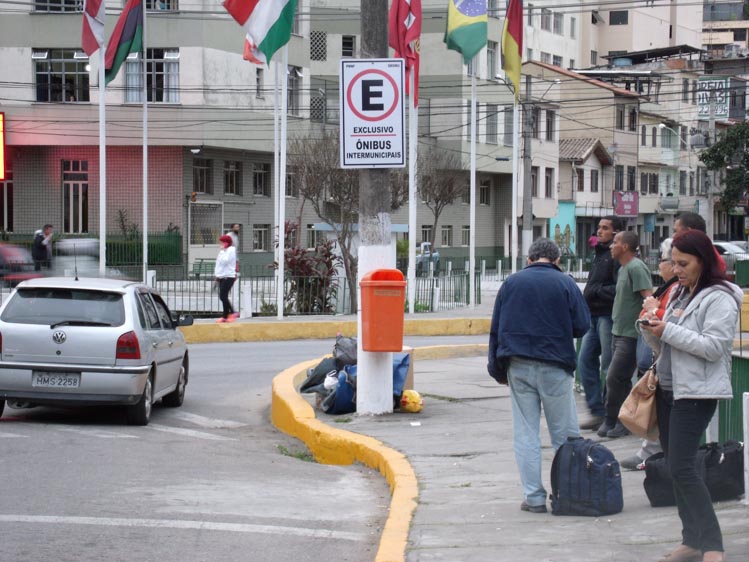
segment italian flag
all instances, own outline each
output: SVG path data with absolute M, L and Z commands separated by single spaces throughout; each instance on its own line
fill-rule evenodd
M 232 17 L 247 31 L 247 42 L 250 46 L 252 56 L 259 61 L 266 64 L 271 60 L 274 53 L 289 41 L 294 17 L 296 10 L 297 0 L 224 0 L 223 5 Z

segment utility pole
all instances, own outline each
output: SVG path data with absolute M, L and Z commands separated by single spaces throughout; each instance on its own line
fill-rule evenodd
M 706 228 L 708 236 L 713 239 L 715 235 L 714 206 L 714 191 L 716 187 L 716 171 L 711 171 L 711 180 L 707 192 L 707 207 Z M 715 90 L 710 90 L 709 95 L 709 122 L 708 126 L 711 143 L 715 143 L 716 132 L 715 129 L 716 94 Z
M 534 117 L 533 106 L 531 102 L 532 86 L 532 75 L 526 75 L 525 101 L 523 105 L 524 124 L 522 133 L 523 141 L 523 173 L 524 177 L 523 198 L 522 245 L 522 257 L 527 258 L 532 241 L 533 235 L 532 192 L 532 145 L 531 132 L 533 129 L 533 121 Z M 541 178 L 536 178 L 539 183 Z
M 391 227 L 390 208 L 391 204 L 390 169 L 360 169 L 359 218 L 358 280 L 373 269 L 394 267 L 394 254 L 391 247 Z M 380 414 L 393 412 L 392 387 L 392 352 L 366 352 L 362 350 L 362 339 L 358 337 L 357 384 L 357 414 Z M 362 58 L 388 58 L 388 0 L 361 0 L 360 5 L 361 20 Z M 361 299 L 359 293 L 358 304 L 358 332 L 361 336 Z

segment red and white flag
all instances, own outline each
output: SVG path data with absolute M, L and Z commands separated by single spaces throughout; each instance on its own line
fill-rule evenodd
M 85 53 L 89 56 L 93 55 L 104 43 L 105 0 L 84 0 L 82 35 L 82 47 Z
M 409 75 L 413 69 L 414 75 L 414 90 L 413 94 L 414 106 L 418 105 L 420 38 L 422 22 L 422 13 L 421 0 L 393 0 L 389 14 L 389 44 L 395 51 L 395 57 L 405 59 L 406 71 L 406 93 L 410 93 L 410 86 Z
M 243 59 L 255 64 L 260 65 L 264 64 L 262 60 L 258 59 L 255 55 L 257 51 L 256 47 L 251 40 L 249 35 L 247 35 L 244 44 Z

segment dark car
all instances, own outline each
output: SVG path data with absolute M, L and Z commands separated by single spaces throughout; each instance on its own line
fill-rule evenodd
M 25 248 L 9 244 L 0 244 L 0 280 L 3 286 L 15 287 L 20 282 L 26 280 L 41 277 L 40 272 L 35 272 L 33 260 L 29 251 Z

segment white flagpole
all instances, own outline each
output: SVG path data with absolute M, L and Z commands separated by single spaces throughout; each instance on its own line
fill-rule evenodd
M 274 206 L 274 225 L 276 233 L 280 233 L 279 223 L 280 179 L 280 156 L 279 123 L 279 63 L 274 64 Z M 277 292 L 281 292 L 281 283 L 279 277 L 279 271 L 277 267 L 275 273 L 275 277 Z M 280 245 L 276 250 L 276 263 L 281 263 Z
M 106 270 L 106 188 L 106 136 L 105 65 L 105 45 L 99 44 L 99 83 L 98 87 L 99 103 L 99 221 L 99 275 L 104 278 Z
M 476 232 L 476 76 L 474 71 L 471 78 L 471 100 L 470 149 L 470 200 L 469 267 L 469 305 L 471 308 L 475 307 L 475 254 Z
M 288 44 L 283 46 L 282 67 L 281 120 L 280 159 L 279 182 L 279 223 L 279 258 L 278 267 L 279 283 L 277 293 L 277 315 L 279 319 L 283 319 L 284 283 L 284 265 L 285 207 L 286 167 L 287 121 L 288 83 Z
M 515 98 L 513 109 L 513 130 L 512 175 L 512 200 L 511 229 L 512 233 L 511 240 L 511 258 L 512 262 L 510 271 L 514 274 L 517 270 L 518 238 L 518 225 L 517 221 L 518 213 L 519 177 L 518 171 L 519 149 L 518 135 L 519 131 L 519 114 L 517 98 Z
M 146 19 L 146 6 L 144 1 L 142 8 L 143 14 L 142 61 L 143 65 L 143 89 L 142 93 L 143 99 L 143 137 L 142 141 L 143 145 L 143 221 L 143 282 L 147 284 L 148 256 L 148 149 L 147 86 L 147 55 L 146 40 L 147 34 Z
M 416 238 L 417 172 L 416 164 L 417 160 L 418 128 L 418 109 L 415 104 L 416 94 L 416 86 L 415 81 L 416 66 L 412 66 L 410 74 L 411 92 L 411 99 L 409 121 L 409 193 L 408 226 L 409 253 L 407 274 L 408 284 L 409 314 L 414 314 L 415 308 L 415 283 Z

